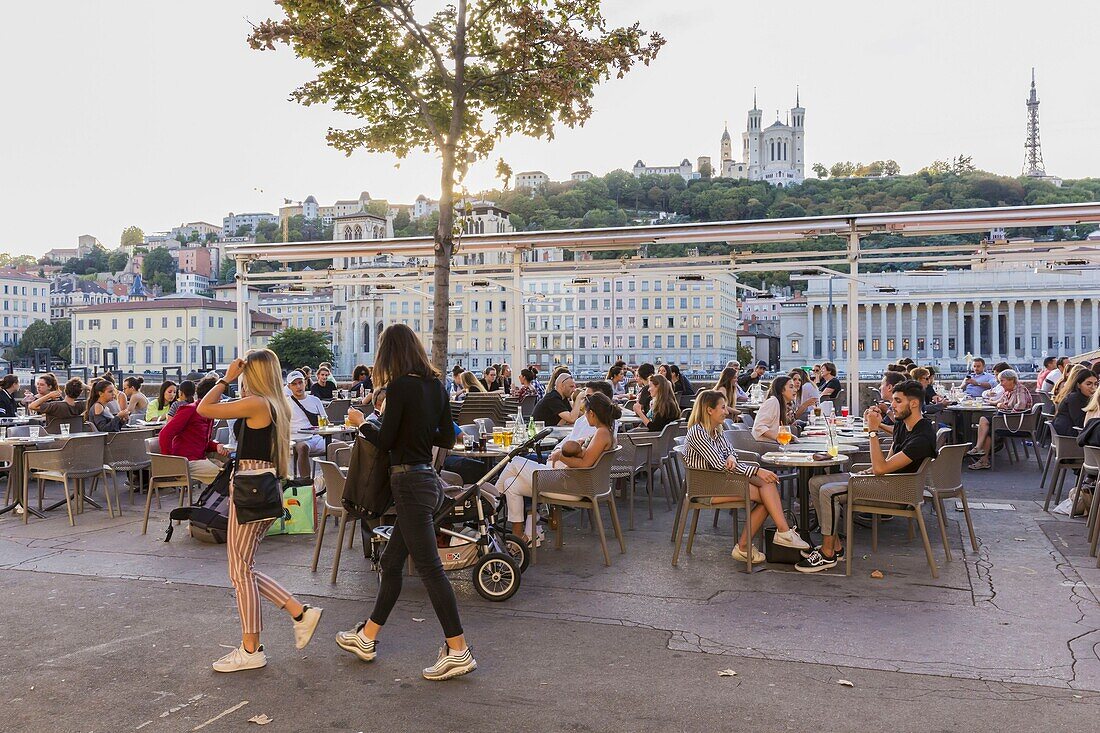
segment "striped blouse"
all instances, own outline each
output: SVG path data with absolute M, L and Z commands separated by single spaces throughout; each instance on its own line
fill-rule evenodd
M 696 424 L 689 429 L 686 437 L 685 462 L 688 467 L 694 469 L 725 470 L 726 461 L 730 455 L 735 455 L 732 448 L 721 431 L 710 435 L 701 424 Z M 750 476 L 756 475 L 758 466 L 737 461 L 734 472 Z

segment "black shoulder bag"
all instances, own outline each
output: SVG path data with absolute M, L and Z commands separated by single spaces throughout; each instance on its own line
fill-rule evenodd
M 238 525 L 281 518 L 284 512 L 282 487 L 275 468 L 265 468 L 253 470 L 238 470 L 234 472 L 232 498 L 235 508 Z M 242 418 L 243 422 L 237 454 L 243 453 L 243 439 L 248 429 L 246 418 Z M 272 426 L 276 416 L 272 414 Z

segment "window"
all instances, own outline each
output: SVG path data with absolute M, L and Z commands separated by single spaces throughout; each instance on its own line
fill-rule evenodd
M 872 351 L 880 351 L 880 338 L 873 338 L 871 344 L 872 342 Z
M 128 345 L 126 350 L 127 358 L 127 362 L 130 366 L 134 364 L 135 356 L 135 345 Z
M 89 329 L 95 329 L 100 327 L 101 323 L 99 319 L 89 319 Z
M 863 339 L 858 339 L 857 342 L 857 350 L 862 353 L 865 349 L 865 340 Z
M 800 353 L 800 339 L 791 339 L 791 353 Z
M 190 324 L 192 328 L 198 327 L 197 326 L 197 316 L 191 316 L 190 319 Z
M 910 348 L 910 340 L 907 338 L 903 338 L 902 341 L 902 351 L 908 351 Z
M 935 337 L 932 341 L 932 347 L 933 351 L 938 351 L 940 348 L 940 339 Z
M 953 337 L 949 337 L 948 342 L 948 351 L 954 351 L 956 347 L 956 339 Z M 1033 345 L 1035 340 L 1033 336 Z
M 917 347 L 918 351 L 923 351 L 925 348 L 925 339 L 923 338 L 918 338 L 917 341 Z
M 145 320 L 145 328 L 147 329 L 151 329 L 152 327 L 152 319 L 147 317 Z
M 183 316 L 177 316 L 176 321 L 176 327 L 178 328 L 182 328 L 183 326 Z
M 1032 350 L 1038 349 L 1038 337 L 1032 335 L 1031 340 L 1031 346 Z M 951 346 L 952 350 L 954 348 L 953 339 L 951 339 L 952 343 Z
M 128 328 L 133 330 L 134 326 L 134 319 L 132 318 L 128 318 Z
M 161 344 L 161 364 L 169 364 L 169 344 Z
M 176 364 L 182 364 L 184 356 L 184 348 L 182 344 L 177 344 L 175 348 L 176 360 Z
M 162 328 L 167 328 L 168 326 L 168 317 L 162 317 Z
M 117 319 L 112 319 L 112 330 L 117 330 L 118 326 L 117 323 Z
M 151 364 L 153 359 L 152 358 L 152 344 L 146 344 L 144 348 L 144 355 L 146 364 Z

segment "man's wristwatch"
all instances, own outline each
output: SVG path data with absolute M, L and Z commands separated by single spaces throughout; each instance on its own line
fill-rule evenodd
M 868 432 L 868 439 L 873 438 L 877 439 L 879 437 L 877 432 L 875 431 L 872 431 Z

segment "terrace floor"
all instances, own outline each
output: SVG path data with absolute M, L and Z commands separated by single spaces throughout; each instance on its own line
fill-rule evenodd
M 1037 468 L 1000 463 L 996 472 L 965 472 L 970 500 L 1008 506 L 973 510 L 979 550 L 963 544 L 962 514 L 949 509 L 948 527 L 955 560 L 945 564 L 934 519 L 928 525 L 941 576 L 932 580 L 919 541 L 908 541 L 903 521 L 883 524 L 878 553 L 870 554 L 870 530 L 858 529 L 853 577 L 836 570 L 806 577 L 783 565 L 746 577 L 729 558 L 731 525 L 727 514 L 715 531 L 707 513 L 692 555 L 671 568 L 671 513 L 658 495 L 652 522 L 639 499 L 636 530 L 627 532 L 627 552 L 605 569 L 594 536 L 569 519 L 563 551 L 546 544 L 513 599 L 499 604 L 483 601 L 471 587 L 468 570 L 452 574 L 463 618 L 481 669 L 464 679 L 435 687 L 419 678 L 419 669 L 433 661 L 440 631 L 418 579 L 409 578 L 374 665 L 364 665 L 336 649 L 331 636 L 366 616 L 377 585 L 358 546 L 344 553 L 338 584 L 327 583 L 335 534 L 326 537 L 319 573 L 309 572 L 314 537 L 268 537 L 258 552 L 258 565 L 304 599 L 327 608 L 317 636 L 307 650 L 295 651 L 286 617 L 266 606 L 268 668 L 221 677 L 208 664 L 239 638 L 223 547 L 194 542 L 181 530 L 165 545 L 166 506 L 143 537 L 138 505 L 116 520 L 90 509 L 69 528 L 62 509 L 27 525 L 10 514 L 0 518 L 0 592 L 9 622 L 0 626 L 5 663 L 0 667 L 3 730 L 188 731 L 247 700 L 202 730 L 249 730 L 248 718 L 264 712 L 276 720 L 271 730 L 377 730 L 380 714 L 390 730 L 497 727 L 549 730 L 700 730 L 724 719 L 765 725 L 774 730 L 889 728 L 897 730 L 1065 730 L 1100 704 L 1099 571 L 1088 554 L 1083 520 L 1043 513 Z

